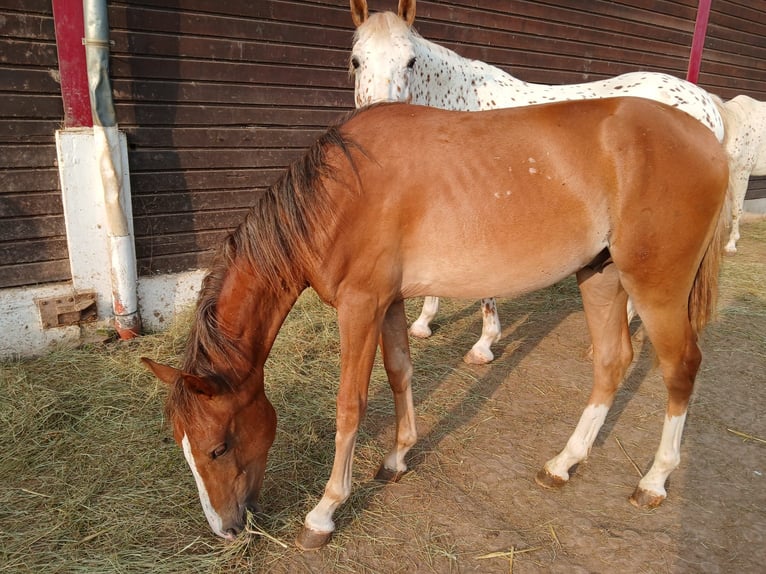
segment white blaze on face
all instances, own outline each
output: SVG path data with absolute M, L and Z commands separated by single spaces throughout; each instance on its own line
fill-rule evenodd
M 226 538 L 231 538 L 231 536 L 223 531 L 222 526 L 222 520 L 213 507 L 210 501 L 204 482 L 197 469 L 188 438 L 185 434 L 182 440 L 183 453 L 195 479 L 198 488 L 199 496 L 204 512 L 211 528 L 216 535 Z

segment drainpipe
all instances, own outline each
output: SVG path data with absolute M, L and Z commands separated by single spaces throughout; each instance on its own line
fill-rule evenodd
M 129 224 L 121 203 L 123 193 L 122 172 L 122 158 L 109 77 L 109 30 L 106 0 L 83 0 L 85 28 L 85 46 L 94 138 L 99 169 L 103 186 L 106 217 L 106 227 L 110 254 L 112 294 L 115 328 L 121 339 L 131 339 L 141 333 L 141 321 L 138 309 L 137 284 L 137 273 L 134 241 Z

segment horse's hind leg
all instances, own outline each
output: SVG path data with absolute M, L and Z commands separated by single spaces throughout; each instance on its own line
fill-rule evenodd
M 396 436 L 394 448 L 387 454 L 376 476 L 378 480 L 397 481 L 407 469 L 404 459 L 406 454 L 416 442 L 417 434 L 411 386 L 412 364 L 407 336 L 406 319 L 403 301 L 393 302 L 387 312 L 382 326 L 380 346 L 384 364 L 394 398 L 396 421 Z
M 429 326 L 439 309 L 439 298 L 429 296 L 424 298 L 424 303 L 419 317 L 411 326 L 409 331 L 412 336 L 419 338 L 427 338 L 431 336 L 432 332 Z
M 589 401 L 574 431 L 563 450 L 555 457 L 548 461 L 535 478 L 539 485 L 546 487 L 556 487 L 564 485 L 569 480 L 569 469 L 586 458 L 613 402 L 615 393 L 633 358 L 633 352 L 626 315 L 627 295 L 620 283 L 616 267 L 612 263 L 600 271 L 585 269 L 577 274 L 587 321 L 593 344 L 593 359 L 594 381 Z
M 749 172 L 745 172 L 743 168 L 739 168 L 742 172 L 738 173 L 730 178 L 730 186 L 728 190 L 729 198 L 732 203 L 731 207 L 732 215 L 731 229 L 728 241 L 724 249 L 726 253 L 733 254 L 737 253 L 736 244 L 740 238 L 739 225 L 743 210 L 743 206 L 749 182 Z
M 499 340 L 501 333 L 501 329 L 495 299 L 482 299 L 481 304 L 483 323 L 481 336 L 468 353 L 464 357 L 464 361 L 469 364 L 487 364 L 493 360 L 494 356 L 491 350 L 491 345 Z M 439 309 L 439 297 L 426 297 L 419 317 L 410 327 L 409 331 L 412 336 L 419 338 L 427 338 L 431 336 L 432 332 L 429 326 Z
M 633 504 L 639 507 L 657 507 L 666 497 L 665 483 L 668 477 L 680 462 L 680 446 L 687 410 L 695 379 L 701 360 L 701 354 L 684 305 L 666 305 L 659 309 L 640 309 L 644 326 L 656 352 L 668 394 L 668 404 L 660 443 L 650 470 L 644 475 L 630 499 Z
M 481 306 L 483 323 L 481 336 L 471 349 L 464 357 L 464 362 L 471 364 L 487 364 L 493 360 L 494 356 L 491 350 L 491 345 L 499 340 L 501 333 L 500 322 L 495 299 L 481 299 Z

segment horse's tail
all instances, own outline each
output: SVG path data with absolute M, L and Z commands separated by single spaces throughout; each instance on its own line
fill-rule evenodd
M 728 236 L 728 231 L 731 220 L 731 199 L 729 193 L 725 193 L 723 203 L 714 232 L 707 246 L 693 283 L 689 298 L 689 318 L 693 328 L 698 333 L 714 318 L 717 306 L 719 274 L 725 240 Z

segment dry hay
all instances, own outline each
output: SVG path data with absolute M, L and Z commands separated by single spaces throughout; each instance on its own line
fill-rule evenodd
M 339 346 L 334 311 L 322 305 L 311 291 L 303 296 L 285 323 L 266 367 L 268 393 L 279 414 L 278 436 L 271 453 L 262 500 L 264 515 L 251 519 L 249 533 L 228 544 L 211 535 L 199 504 L 193 480 L 163 418 L 164 386 L 142 369 L 137 358 L 145 355 L 177 365 L 190 317 L 180 317 L 169 331 L 131 342 L 58 350 L 40 358 L 0 364 L 0 572 L 296 572 L 459 571 L 501 571 L 518 564 L 566 558 L 553 523 L 528 524 L 515 533 L 523 542 L 502 548 L 476 548 L 472 554 L 461 548 L 437 514 L 422 513 L 422 500 L 441 481 L 453 483 L 467 448 L 480 451 L 482 444 L 474 439 L 486 421 L 503 414 L 493 396 L 498 388 L 482 381 L 487 368 L 465 367 L 458 358 L 471 346 L 481 324 L 474 302 L 446 302 L 431 341 L 413 341 L 418 425 L 423 438 L 410 458 L 416 467 L 401 489 L 384 488 L 370 480 L 392 436 L 392 406 L 382 367 L 376 366 L 371 384 L 370 407 L 356 452 L 353 497 L 336 513 L 340 530 L 322 553 L 302 555 L 291 545 L 304 516 L 320 496 L 332 463 L 335 399 L 339 370 Z M 741 314 L 742 337 L 752 337 L 746 318 L 765 308 L 764 261 L 742 251 L 725 262 L 722 299 L 726 314 Z M 544 322 L 548 315 L 579 312 L 580 302 L 573 280 L 504 304 L 502 313 L 507 322 L 502 354 L 506 358 L 525 342 L 512 336 L 515 328 Z M 745 225 L 743 241 L 766 245 L 766 222 Z M 546 458 L 542 455 L 526 458 L 520 452 L 521 472 L 530 472 Z M 410 318 L 418 312 L 418 301 L 407 303 Z M 544 397 L 550 390 L 540 384 L 531 391 Z M 447 418 L 459 416 L 463 425 L 444 424 Z M 560 424 L 568 426 L 575 420 L 568 411 Z M 569 384 L 587 389 L 587 379 Z M 389 502 L 398 502 L 396 514 L 389 510 Z M 584 350 L 581 340 L 568 347 Z M 414 497 L 410 513 L 406 497 Z

